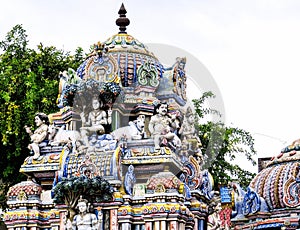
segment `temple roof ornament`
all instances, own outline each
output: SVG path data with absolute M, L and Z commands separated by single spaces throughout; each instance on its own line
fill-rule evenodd
M 118 12 L 119 16 L 120 16 L 116 21 L 116 25 L 119 26 L 119 34 L 127 34 L 126 29 L 126 25 L 127 27 L 130 23 L 130 21 L 126 16 L 127 11 L 126 10 L 123 3 L 122 4 Z

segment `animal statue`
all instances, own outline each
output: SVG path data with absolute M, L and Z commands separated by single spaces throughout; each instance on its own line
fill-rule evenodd
M 147 138 L 147 135 L 144 129 L 145 125 L 145 117 L 144 115 L 140 115 L 133 121 L 129 121 L 128 126 L 122 127 L 112 132 L 112 135 L 115 139 L 120 140 L 122 137 L 127 136 L 125 137 L 129 140 L 138 140 Z
M 75 142 L 75 141 L 80 139 L 81 137 L 79 132 L 78 131 L 70 130 L 65 130 L 65 125 L 64 125 L 59 128 L 53 125 L 50 125 L 49 128 L 48 133 L 50 134 L 51 138 L 49 141 L 50 145 L 53 146 L 63 145 L 71 141 L 71 142 Z

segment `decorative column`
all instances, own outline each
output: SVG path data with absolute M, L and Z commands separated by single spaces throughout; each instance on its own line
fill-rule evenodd
M 146 222 L 145 225 L 145 230 L 153 230 L 152 227 L 152 222 Z
M 110 230 L 118 230 L 118 222 L 117 213 L 117 209 L 113 209 L 111 210 L 110 211 Z
M 131 223 L 122 223 L 121 227 L 122 225 L 122 228 L 120 229 L 125 230 L 131 230 Z
M 166 230 L 166 221 L 161 221 L 160 226 L 160 230 Z
M 204 230 L 204 220 L 203 219 L 199 219 L 198 222 L 198 230 Z
M 178 229 L 178 225 L 177 221 L 171 221 L 170 224 L 170 230 L 180 230 Z
M 157 221 L 157 219 L 154 223 L 154 230 L 160 230 L 160 221 Z

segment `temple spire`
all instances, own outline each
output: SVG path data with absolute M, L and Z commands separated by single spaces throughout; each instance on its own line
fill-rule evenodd
M 123 3 L 122 4 L 118 12 L 119 16 L 119 17 L 116 21 L 116 25 L 119 26 L 119 34 L 124 34 L 128 33 L 126 31 L 126 25 L 127 27 L 130 23 L 130 21 L 126 16 L 127 11 L 126 10 Z

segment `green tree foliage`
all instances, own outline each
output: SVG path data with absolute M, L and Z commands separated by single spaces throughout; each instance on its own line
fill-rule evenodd
M 71 214 L 71 220 L 75 212 L 76 205 L 80 197 L 81 196 L 86 199 L 91 203 L 96 202 L 103 202 L 112 201 L 113 197 L 113 187 L 106 180 L 99 176 L 91 178 L 84 176 L 77 177 L 75 176 L 70 178 L 64 178 L 55 186 L 53 190 L 54 196 L 54 202 L 57 204 L 63 204 L 67 205 Z
M 74 68 L 78 67 L 84 56 L 81 48 L 76 49 L 74 57 L 67 53 L 52 46 L 46 47 L 42 44 L 38 45 L 36 50 L 28 48 L 28 42 L 26 32 L 21 25 L 16 25 L 12 30 L 8 32 L 4 40 L 0 42 L 0 108 L 0 136 L 1 140 L 0 147 L 1 151 L 0 156 L 0 177 L 2 181 L 0 191 L 0 201 L 3 203 L 7 190 L 9 186 L 18 182 L 22 179 L 22 175 L 18 173 L 20 167 L 24 160 L 29 154 L 27 147 L 29 142 L 29 137 L 24 128 L 25 125 L 34 126 L 34 114 L 37 112 L 43 112 L 47 114 L 57 111 L 56 100 L 58 93 L 58 78 L 59 72 L 65 70 L 69 67 Z
M 256 163 L 253 157 L 256 153 L 254 146 L 254 140 L 249 132 L 236 127 L 229 127 L 220 122 L 207 121 L 202 124 L 198 124 L 199 136 L 202 143 L 202 151 L 205 161 L 203 167 L 209 170 L 214 179 L 216 191 L 218 189 L 218 185 L 226 183 L 230 181 L 237 181 L 242 187 L 246 188 L 255 175 L 255 174 L 243 169 L 240 165 L 233 163 L 233 160 L 238 156 L 245 156 L 248 161 L 254 166 Z M 207 99 L 214 97 L 213 92 L 206 92 L 198 99 L 193 100 L 196 113 L 199 118 L 204 118 L 211 113 L 216 114 L 219 112 L 205 107 L 205 103 Z

